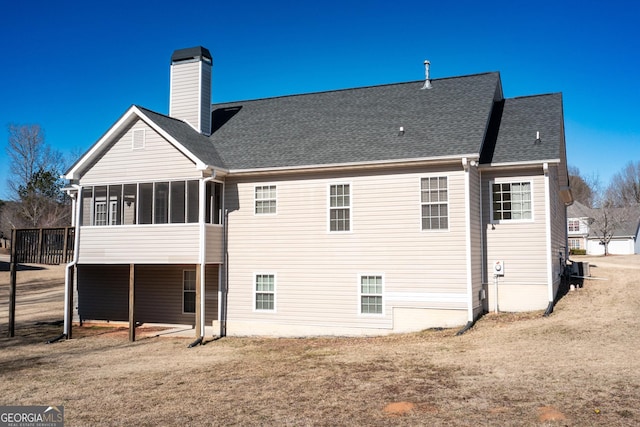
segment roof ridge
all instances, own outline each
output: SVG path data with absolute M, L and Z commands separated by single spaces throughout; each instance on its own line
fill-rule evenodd
M 512 100 L 530 98 L 547 96 L 558 95 L 562 96 L 562 92 L 550 92 L 548 93 L 528 95 L 515 96 L 517 97 L 504 98 L 507 100 Z
M 273 100 L 277 99 L 299 97 L 303 96 L 325 94 L 368 89 L 414 84 L 420 84 L 424 83 L 424 79 L 417 80 L 391 83 L 376 84 L 346 88 L 325 90 L 292 94 L 271 96 L 262 98 L 244 99 L 220 102 L 213 102 L 212 105 L 214 106 L 226 104 L 242 103 L 260 101 Z M 493 74 L 499 75 L 499 71 L 491 71 L 458 76 L 452 76 L 429 79 L 432 81 L 438 81 L 467 78 Z

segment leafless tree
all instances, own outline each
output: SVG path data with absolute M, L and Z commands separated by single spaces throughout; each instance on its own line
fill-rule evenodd
M 6 152 L 10 160 L 10 176 L 8 180 L 11 200 L 16 203 L 4 214 L 13 227 L 41 227 L 67 225 L 69 216 L 67 202 L 64 195 L 61 191 L 62 182 L 59 177 L 64 167 L 64 161 L 61 153 L 51 148 L 45 141 L 44 132 L 39 125 L 23 125 L 9 124 L 8 129 L 9 135 Z
M 586 178 L 582 176 L 578 168 L 574 166 L 569 166 L 569 183 L 574 199 L 579 202 L 588 207 L 592 207 L 594 199 L 594 188 L 597 184 L 597 178 Z
M 613 176 L 607 191 L 609 199 L 619 207 L 631 206 L 640 204 L 640 161 L 634 162 L 630 161 L 624 168 L 624 169 Z

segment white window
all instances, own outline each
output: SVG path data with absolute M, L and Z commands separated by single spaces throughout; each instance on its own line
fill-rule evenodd
M 448 182 L 447 177 L 430 177 L 421 179 L 421 212 L 422 230 L 447 230 L 449 222 L 448 211 Z
M 350 184 L 339 184 L 335 185 L 331 185 L 329 191 L 329 231 L 350 231 L 350 217 L 351 213 L 350 204 Z
M 569 248 L 572 249 L 581 249 L 581 239 L 571 238 L 569 240 L 568 238 Z
M 196 270 L 183 270 L 183 313 L 196 313 Z
M 95 201 L 95 208 L 94 225 L 99 226 L 103 226 L 107 225 L 107 205 L 105 200 Z
M 568 223 L 568 231 L 571 232 L 579 232 L 580 230 L 580 221 L 578 220 L 569 220 Z
M 498 183 L 494 182 L 492 185 L 492 221 L 532 220 L 532 212 L 532 197 L 531 182 L 508 182 Z
M 275 274 L 255 274 L 254 285 L 255 304 L 254 307 L 256 311 L 275 311 Z
M 255 214 L 276 214 L 276 185 L 270 185 L 268 186 L 255 186 Z
M 360 278 L 359 288 L 360 302 L 360 314 L 383 314 L 383 280 L 381 275 L 361 275 Z
M 110 200 L 109 205 L 109 224 L 112 225 L 117 225 L 118 223 L 118 209 L 119 205 L 117 200 Z

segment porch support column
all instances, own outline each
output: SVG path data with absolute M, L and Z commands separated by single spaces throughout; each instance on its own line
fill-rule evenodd
M 16 300 L 17 278 L 17 269 L 18 265 L 17 260 L 17 230 L 13 227 L 11 238 L 11 246 L 10 269 L 10 284 L 9 307 L 9 320 L 8 337 L 15 337 L 15 312 Z
M 129 281 L 129 341 L 134 342 L 135 340 L 135 264 L 130 264 Z

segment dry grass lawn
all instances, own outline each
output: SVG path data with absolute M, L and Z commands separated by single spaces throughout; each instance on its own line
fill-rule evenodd
M 247 425 L 501 425 L 635 426 L 640 424 L 640 256 L 575 257 L 592 263 L 591 274 L 599 280 L 585 280 L 584 287 L 563 297 L 550 317 L 543 318 L 541 313 L 485 315 L 467 334 L 456 338 L 454 329 L 374 338 L 313 338 L 297 339 L 225 338 L 188 350 L 190 339 L 160 338 L 150 334 L 133 343 L 128 342 L 126 329 L 100 328 L 75 328 L 74 339 L 48 345 L 43 342 L 60 334 L 61 325 L 51 324 L 62 319 L 63 269 L 59 267 L 19 272 L 16 338 L 7 338 L 8 272 L 0 271 L 0 405 L 64 405 L 66 426 Z

